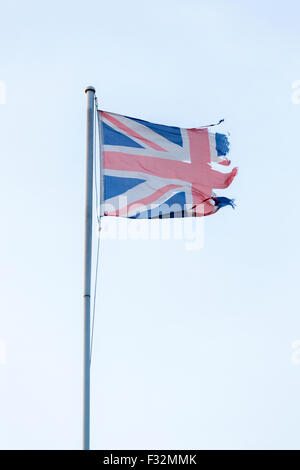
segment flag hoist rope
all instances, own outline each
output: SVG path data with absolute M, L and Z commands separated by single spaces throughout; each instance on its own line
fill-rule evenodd
M 101 195 L 99 187 L 101 191 L 101 170 L 100 147 L 100 140 L 97 147 L 97 129 L 100 124 L 98 120 L 98 105 L 97 98 L 95 95 L 95 107 L 94 130 L 94 182 L 95 188 L 96 210 L 97 222 L 98 226 L 96 258 L 94 281 L 93 303 L 92 320 L 91 333 L 90 356 L 90 365 L 92 361 L 95 319 L 96 309 L 97 288 L 98 276 L 99 258 L 100 246 L 101 224 Z M 99 136 L 99 141 L 100 139 L 100 135 Z

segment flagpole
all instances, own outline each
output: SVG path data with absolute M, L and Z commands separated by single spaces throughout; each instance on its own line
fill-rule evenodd
M 92 254 L 92 223 L 93 219 L 92 215 L 93 211 L 93 162 L 94 122 L 94 108 L 95 90 L 91 85 L 84 90 L 87 96 L 87 118 L 86 141 L 86 165 L 85 224 L 84 267 L 84 339 L 83 344 L 84 348 L 83 355 L 83 442 L 83 450 L 90 450 L 90 332 L 91 278 Z

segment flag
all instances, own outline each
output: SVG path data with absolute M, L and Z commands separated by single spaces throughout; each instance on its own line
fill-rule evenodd
M 231 163 L 227 156 L 229 149 L 229 141 L 225 134 L 209 132 L 207 128 L 195 128 L 187 129 L 157 124 L 139 119 L 102 111 L 98 111 L 102 168 L 102 193 L 103 215 L 136 218 L 154 218 L 200 216 L 210 215 L 227 205 L 235 206 L 233 200 L 226 197 L 219 197 L 214 193 L 214 189 L 225 189 L 231 184 L 237 172 L 237 168 L 233 168 L 230 172 L 224 172 L 225 167 Z

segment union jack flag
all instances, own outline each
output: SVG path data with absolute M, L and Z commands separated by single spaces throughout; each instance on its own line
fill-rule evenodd
M 196 128 L 188 129 L 156 124 L 138 119 L 102 111 L 98 111 L 102 168 L 102 179 L 103 195 L 102 199 L 103 215 L 109 215 L 136 218 L 153 218 L 180 217 L 210 215 L 226 205 L 234 206 L 233 200 L 223 197 L 217 197 L 213 191 L 216 188 L 228 188 L 238 171 L 234 167 L 230 173 L 215 170 L 215 164 L 231 165 L 226 156 L 229 150 L 227 135 L 209 132 L 207 128 Z

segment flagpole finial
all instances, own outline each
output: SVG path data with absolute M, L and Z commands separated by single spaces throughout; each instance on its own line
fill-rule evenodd
M 96 91 L 94 87 L 92 86 L 88 86 L 87 88 L 86 86 L 85 93 L 87 93 L 89 91 L 95 92 Z

